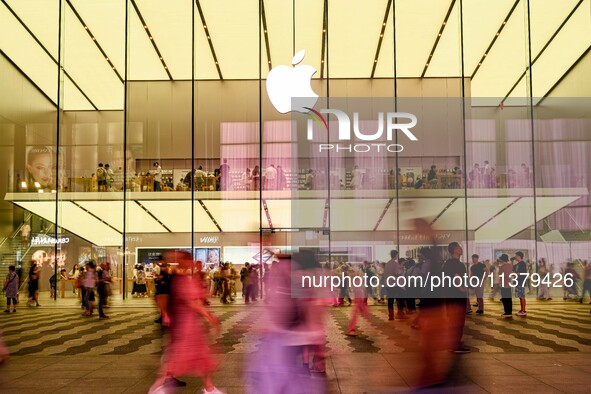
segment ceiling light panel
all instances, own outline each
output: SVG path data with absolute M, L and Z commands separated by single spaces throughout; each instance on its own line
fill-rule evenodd
M 342 0 L 329 2 L 328 31 L 328 43 L 329 55 L 328 62 L 330 78 L 368 78 L 371 74 L 375 53 L 381 31 L 387 0 L 373 0 L 370 7 L 364 0 Z
M 497 105 L 517 80 L 527 65 L 528 61 L 527 50 L 527 42 L 528 38 L 527 34 L 526 23 L 525 5 L 520 3 L 516 8 L 506 24 L 502 32 L 487 55 L 471 83 L 472 97 L 501 97 L 497 101 Z M 521 94 L 526 95 L 525 91 Z
M 322 66 L 322 44 L 324 5 L 324 1 L 310 0 L 298 0 L 294 3 L 296 7 L 295 12 L 296 19 L 295 24 L 295 52 L 305 49 L 306 55 L 302 63 L 313 66 L 317 71 L 312 78 L 320 78 Z M 276 51 L 274 41 L 279 39 L 274 32 L 274 30 L 270 30 L 271 34 L 270 36 L 271 52 L 274 64 L 291 64 L 291 57 L 284 59 L 279 55 L 275 56 Z M 267 22 L 270 29 L 277 21 L 273 20 L 274 14 L 267 13 Z M 265 7 L 273 9 L 276 5 L 271 3 L 282 3 L 277 1 L 265 2 Z M 280 20 L 279 22 L 284 23 L 291 27 L 292 23 L 286 20 Z M 288 48 L 291 53 L 292 44 L 288 43 Z M 287 36 L 291 38 L 291 34 Z
M 374 77 L 379 78 L 393 78 L 394 74 L 394 50 L 393 15 L 392 9 L 390 9 L 389 15 L 387 21 L 383 39 L 380 49 L 378 60 Z
M 59 14 L 59 1 L 43 0 L 29 0 L 25 1 L 19 0 L 8 0 L 6 2 L 9 6 L 27 26 L 36 37 L 56 60 L 58 57 Z
M 88 201 L 78 200 L 76 203 L 94 215 L 107 223 L 122 233 L 123 230 L 123 201 Z
M 535 58 L 550 39 L 578 2 L 580 0 L 563 0 L 559 1 L 551 0 L 537 0 L 529 2 L 530 12 L 531 38 L 531 46 L 532 58 Z M 586 13 L 588 24 L 590 16 L 588 1 L 586 1 L 587 5 Z M 585 9 L 585 4 L 583 4 L 577 9 L 580 11 Z M 581 30 L 581 37 L 583 37 L 584 32 Z M 569 20 L 568 24 L 572 23 Z
M 267 27 L 267 34 L 273 66 L 282 65 L 291 66 L 291 62 L 294 55 L 292 52 L 293 46 L 293 9 L 290 2 L 288 7 L 286 2 L 274 1 L 265 1 L 265 12 Z M 316 15 L 310 26 L 311 21 L 305 20 L 306 26 L 302 25 L 301 31 L 296 25 L 296 46 L 295 50 L 296 54 L 301 49 L 306 49 L 306 55 L 301 64 L 311 64 L 310 60 L 315 49 L 302 46 L 297 37 L 307 32 L 305 30 L 315 30 L 317 41 L 313 45 L 318 48 L 317 58 L 320 59 L 320 48 L 318 44 L 320 41 L 320 32 L 322 28 L 322 8 L 320 3 L 316 2 L 316 6 L 320 6 L 318 11 L 320 15 Z M 268 73 L 267 56 L 264 52 L 262 60 L 263 79 Z M 320 60 L 313 66 L 320 71 Z M 295 7 L 305 7 L 298 2 L 295 2 Z M 264 49 L 264 32 L 263 30 L 262 44 Z
M 420 77 L 425 66 L 431 50 L 449 8 L 451 1 L 435 0 L 397 0 L 395 4 L 395 14 L 397 31 L 396 35 L 397 53 L 397 77 Z
M 63 201 L 58 204 L 58 226 L 85 239 L 94 244 L 101 246 L 119 246 L 122 242 L 122 238 L 121 234 L 70 202 Z M 35 214 L 42 217 L 52 223 L 55 223 L 55 211 L 56 205 L 55 201 L 15 201 L 14 203 Z
M 136 3 L 170 71 L 174 79 L 191 79 L 192 65 L 192 55 L 191 44 L 192 36 L 191 32 L 192 24 L 192 10 L 193 2 L 189 1 L 172 1 L 164 2 L 157 0 L 136 0 Z M 203 30 L 201 24 L 198 13 L 195 11 L 195 27 L 196 31 Z
M 259 218 L 260 208 L 259 200 L 203 200 L 203 203 L 224 232 L 258 232 L 260 228 L 260 222 Z M 266 219 L 263 214 L 263 221 L 266 221 Z
M 0 48 L 38 87 L 55 103 L 57 103 L 57 75 L 58 69 L 56 64 L 43 50 L 4 5 L 0 5 Z
M 128 80 L 170 80 L 150 39 L 133 6 L 129 4 L 128 33 L 128 40 L 127 44 L 129 49 L 128 58 Z M 103 23 L 109 23 L 107 19 Z
M 330 201 L 330 220 L 329 224 L 332 231 L 372 231 L 378 222 L 379 217 L 381 216 L 389 200 L 387 199 L 364 199 L 360 200 L 356 199 L 334 199 Z
M 145 207 L 168 228 L 174 233 L 191 232 L 191 219 L 189 214 L 191 211 L 191 200 L 143 200 L 139 202 Z M 197 201 L 194 201 L 194 231 L 197 232 L 220 232 Z
M 326 200 L 322 199 L 279 200 L 271 200 L 267 199 L 266 202 L 274 228 L 320 228 L 323 224 L 323 219 Z M 264 220 L 264 227 L 268 227 L 268 223 Z
M 126 222 L 125 224 L 127 232 L 136 233 L 154 233 L 169 232 L 155 219 L 145 210 L 136 203 L 136 201 L 128 201 L 126 207 L 127 207 L 126 214 Z
M 427 58 L 425 62 L 429 64 L 425 77 L 457 77 L 461 76 L 461 46 L 459 1 L 456 1 L 447 20 L 442 33 L 437 33 L 433 40 L 433 44 L 439 38 L 434 53 Z
M 515 0 L 499 0 L 484 2 L 480 0 L 463 0 L 462 6 L 463 12 L 463 40 L 464 62 L 465 75 L 469 76 L 472 75 L 483 55 L 501 27 L 505 17 L 509 14 Z M 439 55 L 442 53 L 437 53 L 434 57 Z
M 200 2 L 221 70 L 225 79 L 253 79 L 257 77 L 259 68 L 258 62 L 259 48 L 259 2 L 255 0 L 244 0 L 240 1 L 228 0 L 201 0 Z M 262 57 L 266 58 L 264 45 L 262 48 Z
M 81 89 L 100 110 L 122 109 L 124 94 L 123 85 L 109 64 L 70 7 L 66 7 L 64 15 L 63 43 L 64 47 L 62 62 L 64 68 Z M 64 108 L 68 110 L 68 102 L 64 101 Z
M 430 222 L 436 217 L 451 203 L 452 199 L 448 198 L 430 198 L 428 199 L 401 199 L 397 207 L 396 201 L 394 200 L 378 226 L 378 230 L 383 231 L 413 230 L 413 226 L 414 220 L 420 218 Z M 397 208 L 400 212 L 400 226 L 398 229 L 397 216 Z
M 72 4 L 110 60 L 123 78 L 125 67 L 125 1 L 117 0 L 103 0 L 99 1 L 75 0 L 69 0 Z M 129 7 L 131 12 L 133 12 L 133 8 L 130 3 Z
M 463 0 L 463 47 L 465 75 L 471 75 L 494 37 L 513 4 L 515 0 L 500 0 L 492 2 L 483 2 L 479 0 Z M 432 59 L 430 59 L 426 77 L 461 77 L 461 40 L 459 20 L 460 20 L 459 1 L 457 1 L 451 13 Z
M 78 111 L 93 110 L 95 109 L 85 96 L 82 93 L 73 83 L 70 78 L 64 77 L 63 80 L 62 91 L 61 91 L 63 99 L 61 103 L 64 110 L 74 111 Z M 122 105 L 119 109 L 123 109 Z M 124 93 L 121 91 L 121 95 Z
M 518 201 L 475 232 L 475 240 L 478 242 L 501 242 L 533 225 L 534 221 L 533 210 L 534 206 L 532 197 L 523 197 Z M 536 201 L 537 214 L 535 218 L 539 221 L 569 204 L 579 198 L 578 196 L 570 197 L 538 197 Z
M 591 44 L 591 20 L 590 15 L 591 1 L 586 0 L 576 11 L 535 63 L 532 68 L 533 82 L 532 87 L 533 91 L 534 105 L 543 97 L 544 97 L 556 82 L 562 77 L 565 72 L 587 49 Z M 523 91 L 527 89 L 526 82 L 526 78 L 523 78 L 511 95 L 511 97 L 519 97 Z M 532 36 L 535 30 L 532 27 Z
M 469 198 L 467 203 L 468 215 L 468 229 L 473 231 L 517 199 L 510 197 L 497 197 L 495 198 Z M 434 228 L 438 230 L 464 230 L 466 226 L 465 217 L 465 209 L 466 207 L 464 198 L 459 198 L 435 221 Z

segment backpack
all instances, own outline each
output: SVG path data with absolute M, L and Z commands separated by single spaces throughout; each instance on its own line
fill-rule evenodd
M 106 172 L 103 167 L 99 167 L 97 170 L 97 180 L 104 181 L 102 180 L 106 180 Z

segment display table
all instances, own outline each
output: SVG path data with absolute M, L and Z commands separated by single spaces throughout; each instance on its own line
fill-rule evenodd
M 145 279 L 147 291 L 148 296 L 152 296 L 155 292 L 154 279 L 152 278 L 147 278 Z M 130 293 L 132 291 L 133 287 L 134 279 L 132 278 L 128 278 L 127 280 L 127 284 L 126 293 Z M 122 288 L 122 280 L 120 288 L 122 293 L 123 293 Z
M 457 189 L 462 187 L 462 176 L 457 174 L 449 173 L 437 173 L 438 184 L 438 188 L 443 189 Z
M 78 185 L 82 186 L 83 191 L 86 192 L 90 192 L 96 190 L 97 185 L 93 178 L 88 177 L 75 177 L 73 178 L 69 178 L 70 181 L 69 190 L 75 190 L 74 185 Z
M 71 283 L 72 283 L 72 288 L 74 291 L 75 287 L 76 279 L 62 279 L 59 281 L 60 291 L 60 296 L 61 298 L 65 298 L 65 292 L 66 282 Z M 80 296 L 80 291 L 78 288 L 76 292 L 78 296 L 79 298 Z

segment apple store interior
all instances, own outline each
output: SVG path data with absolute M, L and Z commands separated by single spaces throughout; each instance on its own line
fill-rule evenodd
M 222 261 L 236 265 L 270 263 L 277 251 L 286 252 L 305 247 L 316 251 L 324 265 L 339 262 L 388 261 L 390 249 L 399 249 L 403 256 L 415 257 L 420 247 L 461 242 L 466 262 L 474 252 L 488 262 L 521 249 L 535 272 L 541 265 L 558 274 L 570 264 L 580 271 L 591 254 L 591 0 L 371 0 L 160 0 L 5 0 L 0 6 L 0 278 L 15 264 L 25 278 L 32 260 L 41 268 L 41 291 L 49 291 L 49 277 L 64 270 L 62 297 L 72 297 L 72 267 L 90 260 L 111 262 L 114 277 L 122 283 L 114 296 L 129 297 L 134 267 L 140 263 L 150 274 L 155 256 L 170 248 L 187 249 L 214 271 Z

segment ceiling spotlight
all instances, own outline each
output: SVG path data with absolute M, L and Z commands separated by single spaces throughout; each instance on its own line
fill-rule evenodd
M 35 187 L 39 189 L 41 186 L 39 182 L 34 182 Z
M 210 40 L 210 36 L 208 34 L 207 39 Z
M 149 40 L 153 40 L 153 37 L 152 36 L 148 37 L 151 39 Z
M 147 25 L 144 25 L 144 28 L 147 29 Z
M 86 26 L 83 27 L 87 30 L 88 30 L 88 27 Z
M 24 181 L 21 182 L 21 187 L 23 188 L 27 188 L 27 183 Z
M 429 63 L 427 63 L 426 66 L 427 68 L 429 65 Z
M 500 34 L 500 32 L 498 32 L 497 31 L 496 36 L 499 36 Z
M 504 25 L 508 22 L 506 21 L 507 20 L 503 21 L 503 25 Z
M 93 39 L 91 40 L 96 41 L 96 38 L 94 37 L 91 38 Z
M 375 58 L 374 63 L 377 63 L 377 59 L 376 60 Z

